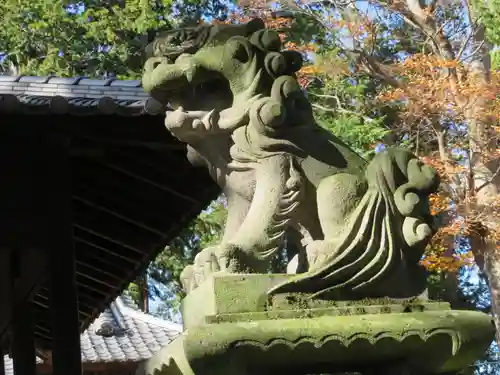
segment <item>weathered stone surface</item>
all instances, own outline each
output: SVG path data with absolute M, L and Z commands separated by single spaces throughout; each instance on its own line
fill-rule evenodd
M 219 374 L 224 375 L 284 373 L 291 374 L 331 373 L 345 371 L 357 371 L 362 372 L 376 368 L 403 366 L 411 374 L 434 374 L 457 371 L 466 367 L 471 361 L 480 356 L 489 345 L 494 331 L 491 320 L 487 315 L 470 311 L 441 310 L 411 313 L 371 314 L 352 316 L 328 316 L 285 319 L 273 319 L 234 323 L 204 324 L 189 329 L 155 359 L 141 367 L 148 374 L 174 374 L 192 375 Z
M 306 295 L 294 294 L 269 297 L 266 292 L 276 285 L 291 278 L 291 275 L 277 274 L 214 274 L 186 297 L 182 303 L 182 316 L 185 329 L 209 323 L 238 322 L 244 322 L 271 319 L 286 319 L 328 316 L 339 316 L 417 312 L 449 309 L 449 304 L 433 302 L 419 299 L 398 300 L 388 299 L 372 299 L 353 301 L 312 300 Z
M 315 122 L 310 104 L 294 76 L 303 63 L 299 53 L 283 50 L 278 33 L 264 28 L 262 20 L 254 20 L 244 25 L 211 25 L 163 33 L 149 46 L 142 84 L 157 101 L 174 109 L 166 115 L 165 125 L 172 134 L 187 144 L 189 160 L 195 165 L 206 166 L 228 199 L 228 217 L 221 243 L 203 250 L 181 276 L 187 296 L 183 303 L 185 333 L 158 357 L 141 368 L 148 374 L 218 375 L 307 374 L 351 371 L 408 374 L 439 373 L 461 370 L 481 354 L 491 342 L 494 332 L 490 317 L 482 313 L 450 310 L 448 305 L 425 300 L 426 273 L 419 263 L 425 248 L 436 229 L 429 208 L 428 196 L 440 185 L 437 173 L 407 150 L 389 149 L 376 155 L 370 162 L 365 161 L 341 141 Z M 288 269 L 296 275 L 268 275 L 271 261 L 283 247 L 285 239 L 293 242 L 298 251 Z
M 267 290 L 290 277 L 287 275 L 229 274 L 231 275 L 218 274 L 214 274 L 197 288 L 186 296 L 182 303 L 182 312 L 184 327 L 187 328 L 207 322 L 207 318 L 223 314 L 245 313 L 262 312 L 266 310 L 267 300 Z

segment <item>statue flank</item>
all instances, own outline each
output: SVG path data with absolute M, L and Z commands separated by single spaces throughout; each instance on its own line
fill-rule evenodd
M 219 306 L 221 293 L 214 292 L 216 309 L 212 314 L 220 319 L 225 313 L 271 312 L 271 305 L 280 310 L 280 296 L 293 296 L 309 307 L 334 306 L 336 302 L 384 298 L 392 302 L 420 296 L 426 290 L 426 274 L 419 264 L 425 247 L 434 233 L 433 220 L 429 211 L 428 196 L 438 188 L 439 180 L 436 171 L 418 160 L 412 153 L 401 149 L 389 149 L 378 154 L 369 164 L 337 138 L 316 124 L 310 104 L 296 81 L 295 73 L 301 68 L 302 56 L 295 51 L 281 51 L 281 41 L 276 31 L 265 29 L 262 20 L 256 19 L 246 24 L 206 26 L 163 33 L 149 47 L 142 85 L 154 98 L 174 108 L 166 115 L 165 126 L 175 137 L 188 144 L 188 158 L 194 165 L 205 165 L 228 199 L 228 217 L 222 242 L 217 246 L 205 249 L 196 257 L 194 265 L 187 267 L 182 276 L 185 289 L 191 295 L 205 284 L 220 282 L 225 294 L 237 293 L 237 286 L 223 280 L 250 284 L 243 289 L 247 299 L 253 292 L 257 301 L 250 307 L 241 301 Z M 289 266 L 292 275 L 266 275 L 271 259 L 280 248 L 287 232 L 293 232 L 299 252 Z M 184 310 L 185 323 L 193 321 Z

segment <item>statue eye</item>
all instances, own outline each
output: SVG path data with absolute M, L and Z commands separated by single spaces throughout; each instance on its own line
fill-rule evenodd
M 235 37 L 226 44 L 226 47 L 230 53 L 233 58 L 242 63 L 247 63 L 251 57 L 251 53 L 247 45 L 243 42 L 237 37 Z

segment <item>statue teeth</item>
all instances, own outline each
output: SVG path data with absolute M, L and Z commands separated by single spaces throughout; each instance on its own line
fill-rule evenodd
M 201 120 L 199 119 L 195 119 L 192 124 L 194 130 L 195 128 L 196 130 L 203 126 L 204 128 L 205 126 Z
M 206 130 L 210 130 L 214 125 L 214 120 L 215 110 L 212 110 L 206 114 L 203 118 L 202 121 L 206 129 Z
M 191 69 L 187 70 L 185 72 L 186 81 L 187 79 L 188 83 L 192 83 L 193 82 L 194 74 L 193 70 Z

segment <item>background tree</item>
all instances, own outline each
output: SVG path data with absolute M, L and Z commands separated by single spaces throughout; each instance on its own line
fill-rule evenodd
M 15 74 L 101 77 L 106 76 L 114 76 L 124 79 L 139 79 L 142 69 L 142 50 L 155 30 L 167 29 L 184 24 L 198 23 L 204 17 L 223 17 L 228 3 L 218 0 L 192 0 L 186 1 L 164 0 L 147 1 L 141 0 L 4 0 L 0 2 L 0 14 L 2 14 L 2 27 L 0 31 L 0 66 L 4 72 Z
M 162 251 L 150 265 L 145 276 L 148 280 L 147 289 L 148 297 L 152 299 L 157 307 L 151 312 L 172 320 L 178 320 L 180 302 L 185 295 L 179 278 L 182 271 L 187 265 L 192 264 L 195 256 L 203 249 L 220 241 L 226 216 L 225 201 L 222 197 L 215 201 L 203 212 Z M 136 301 L 140 301 L 145 297 L 141 295 L 140 285 L 133 283 L 128 287 L 131 294 Z

